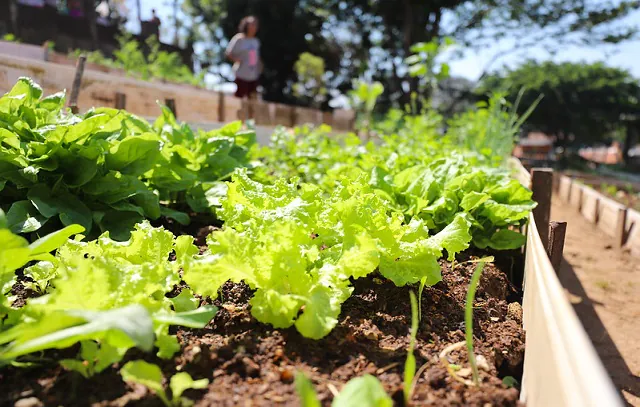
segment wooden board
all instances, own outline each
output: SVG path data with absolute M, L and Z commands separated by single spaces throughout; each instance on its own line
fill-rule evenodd
M 622 407 L 622 402 L 566 296 L 548 257 L 543 243 L 540 238 L 533 216 L 531 214 L 527 228 L 523 309 L 523 325 L 526 332 L 526 344 L 521 399 L 529 407 L 565 406 L 598 407 Z M 530 179 L 528 174 L 514 158 L 510 165 L 514 170 L 514 176 L 524 185 L 530 185 Z M 560 189 L 568 193 L 569 181 L 560 179 Z
M 626 243 L 624 247 L 629 248 L 634 255 L 640 256 L 640 212 L 630 209 L 627 213 L 627 217 L 625 227 L 627 235 L 627 239 Z
M 579 186 L 583 192 L 582 201 L 582 208 L 581 213 L 585 219 L 592 223 L 595 223 L 597 219 L 596 218 L 597 204 L 599 206 L 599 198 L 597 193 L 593 189 L 583 186 Z

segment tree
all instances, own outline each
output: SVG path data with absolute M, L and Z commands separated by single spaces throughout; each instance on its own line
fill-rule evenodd
M 233 80 L 224 73 L 230 71 L 225 67 L 224 50 L 230 38 L 236 34 L 239 21 L 247 15 L 255 15 L 259 22 L 258 38 L 261 42 L 261 55 L 264 65 L 262 77 L 263 99 L 268 101 L 286 103 L 295 103 L 299 102 L 293 93 L 293 84 L 297 80 L 294 65 L 299 55 L 308 52 L 324 59 L 327 72 L 327 88 L 332 89 L 331 83 L 335 78 L 334 74 L 339 67 L 343 56 L 339 47 L 319 34 L 323 29 L 326 16 L 316 11 L 307 0 L 280 0 L 276 1 L 258 0 L 184 0 L 183 10 L 190 19 L 189 28 L 203 50 L 199 62 L 210 66 L 210 72 L 217 75 L 227 82 Z
M 441 42 L 443 38 L 450 37 L 463 47 L 479 49 L 492 45 L 498 39 L 508 37 L 517 38 L 515 46 L 496 55 L 496 59 L 507 53 L 542 45 L 550 51 L 569 44 L 576 45 L 613 44 L 632 38 L 637 34 L 637 28 L 620 20 L 640 7 L 640 2 L 636 0 L 605 2 L 594 0 L 541 0 L 533 2 L 525 0 L 441 0 L 437 1 L 417 0 L 376 1 L 366 0 L 326 0 L 321 3 L 349 33 L 343 48 L 349 50 L 351 59 L 359 59 L 367 62 L 366 70 L 372 79 L 382 81 L 391 99 L 407 103 L 411 92 L 418 90 L 418 81 L 409 77 L 404 62 L 411 52 L 411 45 L 418 42 L 428 43 L 434 40 Z
M 97 18 L 96 7 L 100 4 L 100 0 L 83 0 L 83 6 L 85 14 L 89 27 L 91 39 L 91 49 L 96 51 L 99 47 L 99 41 L 97 27 Z
M 297 81 L 293 86 L 293 92 L 295 96 L 303 100 L 306 100 L 309 105 L 314 107 L 319 108 L 326 98 L 327 94 L 327 90 L 324 83 L 325 69 L 325 64 L 323 59 L 305 51 L 300 56 L 294 65 L 294 69 L 297 75 Z
M 543 99 L 528 119 L 526 125 L 532 130 L 541 131 L 555 137 L 560 146 L 591 144 L 606 141 L 623 133 L 628 121 L 633 119 L 640 110 L 640 84 L 627 71 L 606 66 L 602 63 L 587 64 L 581 63 L 561 63 L 547 62 L 541 63 L 530 61 L 517 68 L 487 76 L 476 90 L 480 94 L 504 90 L 509 101 L 515 101 L 520 91 L 524 88 L 518 110 L 526 110 L 542 93 Z
M 446 37 L 451 37 L 459 46 L 480 50 L 503 38 L 517 38 L 514 48 L 496 54 L 496 60 L 508 52 L 524 50 L 532 46 L 542 46 L 552 52 L 566 45 L 616 44 L 635 37 L 638 30 L 622 19 L 640 7 L 640 0 L 618 0 L 614 2 L 591 0 L 443 0 L 185 0 L 184 10 L 191 19 L 191 26 L 207 49 L 205 56 L 214 66 L 223 62 L 222 48 L 236 31 L 237 22 L 247 14 L 255 14 L 261 22 L 259 37 L 262 43 L 262 54 L 265 58 L 265 99 L 275 101 L 296 101 L 290 86 L 295 79 L 294 62 L 301 52 L 310 52 L 323 58 L 326 64 L 328 87 L 347 94 L 355 77 L 380 82 L 386 87 L 379 104 L 383 106 L 409 102 L 411 92 L 419 91 L 419 80 L 410 76 L 405 61 L 411 54 L 411 44 L 435 42 L 441 44 Z

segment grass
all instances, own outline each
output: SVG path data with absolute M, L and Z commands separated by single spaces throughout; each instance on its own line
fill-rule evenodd
M 611 291 L 613 290 L 612 286 L 609 281 L 603 280 L 597 280 L 595 283 L 598 287 L 605 291 Z

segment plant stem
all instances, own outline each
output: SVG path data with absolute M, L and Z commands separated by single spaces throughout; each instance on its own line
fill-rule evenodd
M 473 306 L 475 295 L 482 273 L 485 262 L 479 262 L 472 276 L 466 298 L 465 315 L 465 335 L 469 361 L 472 370 L 473 380 L 476 386 L 479 386 L 479 374 L 474 352 L 473 341 Z
M 412 384 L 416 371 L 416 361 L 414 351 L 418 327 L 418 306 L 416 297 L 413 291 L 409 291 L 412 312 L 411 323 L 410 342 L 404 369 L 404 388 L 405 406 L 410 404 Z

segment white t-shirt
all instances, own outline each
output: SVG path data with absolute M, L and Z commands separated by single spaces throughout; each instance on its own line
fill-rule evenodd
M 234 65 L 234 71 L 237 78 L 247 81 L 254 81 L 258 79 L 260 75 L 260 64 L 259 59 L 260 43 L 257 38 L 247 38 L 243 33 L 238 33 L 232 38 L 227 47 L 226 52 L 235 58 L 240 60 L 240 63 Z

